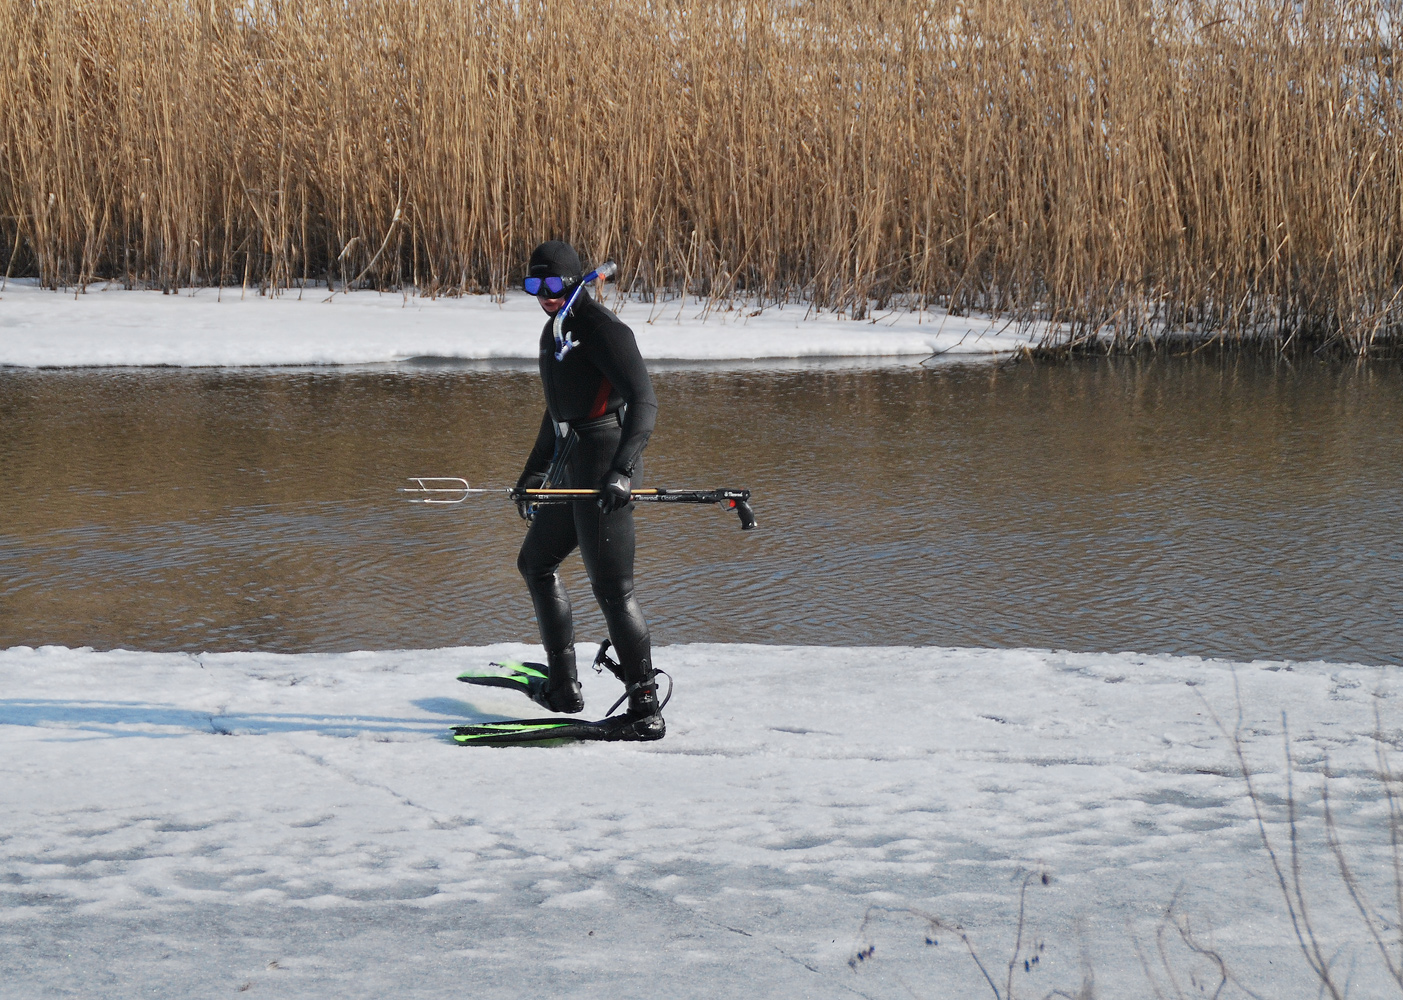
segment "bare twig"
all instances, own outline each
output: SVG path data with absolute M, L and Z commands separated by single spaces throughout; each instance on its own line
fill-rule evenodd
M 1394 771 L 1385 749 L 1380 709 L 1380 702 L 1384 694 L 1381 690 L 1375 693 L 1374 707 L 1375 727 L 1375 751 L 1380 780 L 1383 786 L 1389 813 L 1390 839 L 1394 894 L 1396 945 L 1400 953 L 1400 962 L 1403 962 L 1403 798 L 1400 798 L 1399 787 L 1403 782 L 1403 777 Z
M 1263 1000 L 1260 996 L 1242 983 L 1232 972 L 1226 961 L 1218 951 L 1201 943 L 1192 932 L 1190 921 L 1187 915 L 1173 912 L 1175 904 L 1172 902 L 1165 915 L 1166 920 L 1172 920 L 1184 945 L 1195 955 L 1211 963 L 1220 979 L 1209 1000 L 1216 1000 L 1230 981 L 1246 995 L 1254 1000 Z
M 360 283 L 380 259 L 401 220 L 403 203 L 401 199 L 395 210 L 391 221 L 381 245 L 370 261 L 355 279 L 349 282 L 343 282 L 341 292 L 347 292 L 349 288 Z M 323 303 L 330 303 L 337 292 L 333 290 Z
M 1271 863 L 1283 899 L 1286 904 L 1298 947 L 1321 985 L 1321 989 L 1334 1000 L 1344 1000 L 1344 992 L 1334 979 L 1331 968 L 1333 959 L 1326 957 L 1307 912 L 1300 876 L 1296 806 L 1292 781 L 1293 766 L 1285 713 L 1282 717 L 1287 783 L 1287 799 L 1292 875 L 1288 880 L 1266 827 L 1261 798 L 1246 760 L 1242 736 L 1243 712 L 1238 678 L 1234 672 L 1234 690 L 1237 716 L 1235 728 L 1230 733 L 1202 694 L 1198 693 L 1199 698 L 1221 732 L 1230 740 L 1255 818 L 1260 839 Z
M 969 936 L 962 926 L 916 908 L 904 907 L 897 908 L 877 906 L 869 907 L 859 928 L 859 939 L 867 942 L 866 946 L 858 948 L 848 964 L 855 969 L 872 957 L 875 947 L 868 934 L 868 928 L 875 917 L 882 914 L 912 916 L 925 923 L 928 929 L 926 944 L 935 944 L 937 934 L 953 934 L 957 936 L 996 1000 L 1014 1000 L 1014 973 L 1021 953 L 1026 916 L 1026 892 L 1028 887 L 1036 882 L 1046 885 L 1051 881 L 1046 873 L 1034 872 L 1025 875 L 1020 888 L 1018 916 L 1014 949 L 1008 963 L 1008 977 L 1002 992 Z M 1058 990 L 1048 996 L 1063 995 Z
M 1403 987 L 1403 971 L 1396 962 L 1383 936 L 1385 924 L 1367 898 L 1363 888 L 1348 862 L 1329 798 L 1329 777 L 1322 780 L 1322 796 L 1327 843 L 1336 861 L 1341 880 L 1378 950 L 1391 977 Z

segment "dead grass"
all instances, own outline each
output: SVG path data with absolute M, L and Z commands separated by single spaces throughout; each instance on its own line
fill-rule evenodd
M 254 0 L 0 0 L 0 261 L 57 288 L 112 278 L 134 285 L 241 284 L 276 291 L 311 280 L 417 287 L 431 294 L 502 290 L 518 279 L 526 253 L 537 240 L 557 235 L 621 264 L 623 288 L 642 295 L 810 301 L 859 315 L 892 299 L 1065 323 L 1064 344 L 1104 337 L 1125 348 L 1183 329 L 1202 338 L 1335 346 L 1358 354 L 1403 338 L 1403 165 L 1392 41 L 1382 30 L 1398 1 L 1283 4 L 1129 0 L 706 2 L 605 0 L 586 9 L 530 0 Z

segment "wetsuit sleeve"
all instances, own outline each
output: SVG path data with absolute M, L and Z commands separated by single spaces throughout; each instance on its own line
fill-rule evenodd
M 543 415 L 538 435 L 521 476 L 522 481 L 533 475 L 544 475 L 548 469 L 555 451 L 555 428 L 548 409 Z
M 657 410 L 657 404 L 650 378 L 631 329 L 615 318 L 604 324 L 592 341 L 591 360 L 619 394 L 627 405 L 621 431 L 620 441 L 610 467 L 631 477 L 655 426 Z

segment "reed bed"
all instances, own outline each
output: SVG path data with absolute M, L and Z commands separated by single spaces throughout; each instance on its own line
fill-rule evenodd
M 569 238 L 594 259 L 617 258 L 624 290 L 638 295 L 768 303 L 797 300 L 862 316 L 892 304 L 993 312 L 1017 322 L 1053 320 L 1056 344 L 1123 347 L 1175 337 L 1337 347 L 1360 354 L 1403 340 L 1403 153 L 1392 35 L 1399 2 L 1309 1 L 1289 4 L 1107 0 L 796 0 L 782 5 L 720 0 L 602 0 L 585 8 L 530 0 L 0 0 L 0 262 L 58 288 L 106 280 L 159 288 L 232 283 L 273 293 L 314 281 L 418 289 L 426 294 L 500 293 L 519 279 L 528 249 L 543 237 Z

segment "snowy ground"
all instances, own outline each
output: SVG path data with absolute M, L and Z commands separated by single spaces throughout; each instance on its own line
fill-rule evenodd
M 1340 833 L 1364 883 L 1378 900 L 1388 898 L 1387 814 L 1377 777 L 1374 705 L 1393 749 L 1403 745 L 1396 676 L 1371 667 L 1036 651 L 675 646 L 657 652 L 679 687 L 661 744 L 494 749 L 457 747 L 444 739 L 450 723 L 535 713 L 519 694 L 455 684 L 455 671 L 530 649 L 501 647 L 329 655 L 173 654 L 18 648 L 0 653 L 0 996 L 206 996 L 475 997 L 994 997 L 956 934 L 919 914 L 962 925 L 1002 994 L 1017 934 L 1020 887 L 1029 882 L 1013 995 L 1155 996 L 1212 995 L 1217 978 L 1164 918 L 1171 901 L 1200 944 L 1218 950 L 1241 982 L 1263 997 L 1315 996 L 1259 838 L 1231 747 L 1208 707 L 1232 727 L 1239 686 L 1243 741 L 1275 838 L 1286 841 L 1282 711 L 1288 712 L 1311 915 L 1360 996 L 1386 996 L 1378 961 L 1328 859 L 1318 803 L 1326 755 Z M 590 711 L 602 711 L 617 684 L 588 677 Z
M 500 306 L 486 296 L 428 299 L 363 291 L 336 295 L 329 303 L 326 288 L 269 298 L 237 289 L 184 291 L 176 295 L 91 284 L 85 293 L 43 291 L 33 280 L 10 280 L 0 296 L 0 366 L 180 366 L 365 364 L 420 358 L 534 358 L 543 315 L 534 299 L 515 292 Z M 980 317 L 952 317 L 938 311 L 885 313 L 871 320 L 852 321 L 825 314 L 813 319 L 801 305 L 750 312 L 706 311 L 704 304 L 618 302 L 608 301 L 634 329 L 645 359 L 698 361 L 830 357 L 925 357 L 934 354 L 977 355 L 1011 351 L 1036 339 L 1036 333 Z

